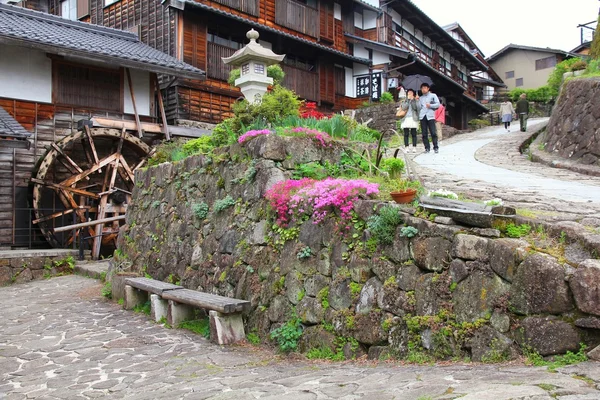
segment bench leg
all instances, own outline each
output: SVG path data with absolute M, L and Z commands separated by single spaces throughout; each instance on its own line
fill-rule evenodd
M 177 327 L 183 322 L 189 320 L 193 320 L 195 315 L 195 307 L 189 305 L 177 303 L 169 299 L 168 304 L 168 314 L 167 319 L 169 324 L 173 327 Z
M 146 291 L 139 290 L 128 285 L 125 285 L 125 293 L 124 308 L 127 310 L 131 310 L 138 306 L 142 306 L 148 299 Z
M 223 345 L 232 344 L 241 340 L 245 339 L 245 332 L 241 313 L 231 314 L 222 314 L 216 311 L 209 311 L 210 321 L 211 341 L 218 344 Z
M 158 323 L 162 319 L 166 320 L 168 316 L 168 301 L 159 296 L 160 295 L 152 294 L 150 295 L 151 307 L 151 316 L 154 321 Z

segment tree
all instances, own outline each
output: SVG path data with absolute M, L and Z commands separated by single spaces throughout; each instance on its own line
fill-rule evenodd
M 598 22 L 590 50 L 590 56 L 594 59 L 600 59 L 600 15 L 598 18 Z

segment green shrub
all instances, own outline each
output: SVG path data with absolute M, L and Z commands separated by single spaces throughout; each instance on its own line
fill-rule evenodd
M 551 87 L 547 85 L 534 89 L 524 89 L 518 88 L 511 90 L 508 94 L 509 98 L 514 102 L 518 101 L 521 94 L 525 93 L 529 101 L 545 103 L 551 100 L 554 95 Z
M 247 341 L 252 344 L 255 345 L 261 344 L 260 343 L 261 341 L 259 336 L 255 333 L 248 333 L 246 337 Z
M 527 224 L 516 225 L 512 223 L 511 223 L 506 226 L 506 228 L 505 232 L 508 237 L 515 238 L 519 238 L 528 235 L 531 231 L 531 226 Z
M 150 301 L 148 301 L 144 303 L 145 304 L 135 306 L 133 309 L 134 312 L 138 313 L 142 313 L 146 315 L 150 315 L 151 311 L 151 305 Z
M 378 131 L 370 128 L 364 125 L 360 124 L 355 127 L 351 132 L 348 138 L 350 141 L 369 143 L 374 143 L 378 141 L 382 134 Z
M 158 165 L 165 162 L 175 162 L 184 159 L 186 155 L 183 149 L 183 140 L 179 139 L 173 139 L 175 140 L 161 142 L 160 144 L 155 147 L 155 152 L 152 157 L 148 161 L 148 166 L 153 166 Z
M 401 228 L 400 236 L 404 237 L 411 238 L 417 235 L 418 233 L 418 229 L 414 227 L 410 226 L 406 226 Z
M 282 352 L 288 352 L 295 351 L 297 348 L 298 342 L 301 336 L 302 336 L 303 330 L 299 319 L 294 315 L 290 320 L 280 327 L 272 331 L 270 335 L 271 339 L 277 341 L 279 348 Z
M 378 214 L 370 217 L 367 222 L 367 226 L 371 234 L 379 244 L 389 244 L 393 242 L 395 235 L 397 226 L 402 223 L 402 217 L 396 207 L 392 206 L 384 206 L 379 210 Z
M 192 204 L 192 210 L 194 214 L 198 219 L 203 220 L 207 217 L 209 209 L 208 205 L 203 202 L 199 202 L 201 203 L 196 203 Z
M 224 210 L 234 205 L 235 205 L 235 200 L 229 195 L 228 194 L 225 198 L 218 200 L 215 201 L 213 207 L 215 213 L 219 213 Z
M 272 78 L 275 84 L 281 84 L 285 76 L 285 73 L 282 68 L 278 65 L 272 65 L 267 68 L 267 76 Z M 239 68 L 231 70 L 227 81 L 230 86 L 235 86 L 235 80 L 241 77 L 241 72 Z
M 311 162 L 309 163 L 297 164 L 293 173 L 293 179 L 309 178 L 317 180 L 322 180 L 329 176 L 328 170 L 322 165 L 317 162 Z
M 469 121 L 468 120 L 468 125 L 474 128 L 478 129 L 484 127 L 490 126 L 490 122 L 488 120 L 478 119 L 473 119 Z
M 240 68 L 235 68 L 230 71 L 229 76 L 227 81 L 230 86 L 235 86 L 235 80 L 236 80 L 241 77 L 241 72 Z
M 555 67 L 553 71 L 549 76 L 547 84 L 549 88 L 550 96 L 554 97 L 558 96 L 559 90 L 561 85 L 563 81 L 563 73 L 570 71 L 571 66 L 581 60 L 580 58 L 571 58 L 558 63 Z
M 187 329 L 206 338 L 210 338 L 210 326 L 208 317 L 203 319 L 186 321 L 181 323 L 178 327 L 182 329 Z
M 569 68 L 569 71 L 573 71 L 572 72 L 581 70 L 585 70 L 587 67 L 587 63 L 586 61 L 582 59 L 578 59 L 577 61 L 572 64 Z
M 105 298 L 111 299 L 112 297 L 112 285 L 110 281 L 106 281 L 101 291 L 102 296 L 107 297 Z
M 591 58 L 596 60 L 600 59 L 600 15 L 598 18 L 598 22 L 594 36 L 594 38 L 591 44 L 590 52 L 589 54 Z
M 297 254 L 297 258 L 300 260 L 303 260 L 311 257 L 312 255 L 312 250 L 310 247 L 306 246 L 307 247 L 303 247 Z
M 183 150 L 187 156 L 197 154 L 208 154 L 216 147 L 213 141 L 213 136 L 203 136 L 198 138 L 190 140 L 183 144 Z
M 380 99 L 379 99 L 382 104 L 386 104 L 394 102 L 394 100 L 393 95 L 389 92 L 385 92 L 381 94 Z
M 384 171 L 389 172 L 390 178 L 395 179 L 400 178 L 402 173 L 405 169 L 405 163 L 402 159 L 396 158 L 386 158 L 382 160 L 381 167 Z

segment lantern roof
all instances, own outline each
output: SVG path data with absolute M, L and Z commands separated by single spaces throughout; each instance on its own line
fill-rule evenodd
M 259 34 L 256 30 L 252 29 L 247 32 L 246 36 L 250 41 L 247 45 L 237 51 L 229 57 L 222 57 L 223 63 L 237 67 L 250 61 L 257 61 L 265 63 L 267 66 L 280 63 L 284 59 L 285 55 L 278 55 L 271 50 L 262 46 L 256 41 L 259 37 Z

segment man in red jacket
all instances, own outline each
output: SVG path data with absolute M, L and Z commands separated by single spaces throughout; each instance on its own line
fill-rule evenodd
M 438 139 L 438 141 L 442 141 L 442 130 L 443 126 L 445 123 L 445 115 L 446 109 L 443 103 L 441 101 L 438 109 L 436 110 L 434 115 L 436 123 L 436 128 Z

